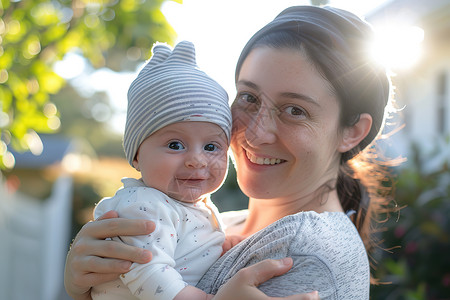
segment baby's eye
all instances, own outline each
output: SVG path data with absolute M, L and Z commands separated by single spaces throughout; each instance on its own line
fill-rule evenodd
M 239 101 L 245 102 L 248 103 L 257 103 L 257 98 L 251 94 L 247 93 L 239 93 L 237 97 Z
M 212 151 L 210 152 L 217 150 L 217 146 L 211 143 L 204 146 L 204 148 L 205 151 Z
M 177 141 L 173 141 L 168 144 L 168 148 L 174 150 L 181 150 L 185 149 L 184 145 L 181 142 Z

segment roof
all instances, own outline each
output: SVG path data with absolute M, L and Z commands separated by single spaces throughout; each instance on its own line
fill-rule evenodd
M 8 150 L 14 155 L 16 163 L 15 164 L 15 168 L 44 168 L 53 164 L 61 162 L 65 155 L 73 150 L 73 142 L 70 138 L 58 135 L 41 134 L 43 135 L 39 135 L 43 144 L 43 152 L 39 155 L 33 155 L 30 151 L 22 152 L 18 152 L 12 149 Z

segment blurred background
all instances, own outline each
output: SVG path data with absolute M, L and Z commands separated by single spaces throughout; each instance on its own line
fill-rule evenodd
M 398 207 L 403 207 L 399 213 L 389 215 L 378 235 L 382 242 L 373 257 L 377 262 L 372 271 L 381 284 L 372 287 L 371 299 L 450 299 L 450 34 L 450 0 L 338 0 L 332 1 L 182 0 L 0 0 L 0 299 L 40 299 L 45 300 L 68 299 L 63 287 L 64 261 L 70 242 L 83 224 L 92 219 L 92 208 L 101 198 L 113 195 L 121 185 L 120 178 L 139 176 L 125 161 L 121 143 L 126 111 L 126 92 L 140 67 L 150 56 L 153 43 L 159 41 L 173 45 L 184 38 L 196 44 L 198 66 L 226 87 L 231 100 L 234 96 L 234 68 L 241 49 L 253 33 L 290 5 L 331 5 L 349 10 L 363 17 L 373 25 L 377 33 L 372 55 L 391 70 L 398 112 L 390 116 L 378 147 L 387 158 L 405 160 L 400 166 L 392 168 L 397 186 L 393 199 Z M 237 187 L 234 170 L 231 164 L 228 177 L 223 187 L 211 197 L 221 211 L 246 208 L 247 200 Z

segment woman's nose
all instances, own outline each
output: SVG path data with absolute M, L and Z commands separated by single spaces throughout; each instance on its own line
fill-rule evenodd
M 185 161 L 185 166 L 189 168 L 202 168 L 207 166 L 207 162 L 206 158 L 204 154 L 200 152 L 192 152 L 190 153 L 189 153 Z
M 262 144 L 270 144 L 275 142 L 276 138 L 276 125 L 275 120 L 274 113 L 271 108 L 266 108 L 262 107 L 256 114 L 250 114 L 249 117 L 247 127 L 245 131 L 245 136 L 247 143 L 251 146 L 258 146 Z

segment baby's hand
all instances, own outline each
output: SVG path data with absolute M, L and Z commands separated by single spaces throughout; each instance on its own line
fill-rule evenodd
M 222 255 L 225 253 L 240 242 L 244 239 L 242 236 L 232 235 L 228 236 L 226 236 L 225 241 L 222 246 L 223 250 Z

